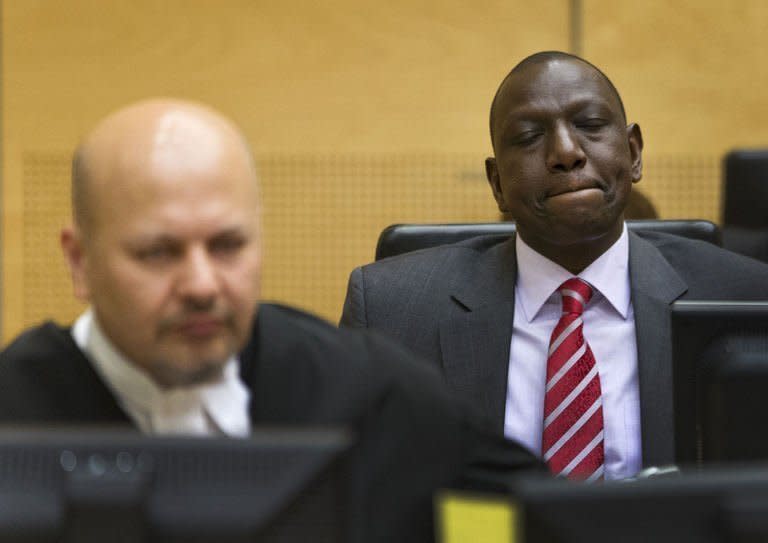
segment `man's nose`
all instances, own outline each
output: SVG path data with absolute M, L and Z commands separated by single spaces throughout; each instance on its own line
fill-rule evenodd
M 199 303 L 207 304 L 219 293 L 219 283 L 215 263 L 205 248 L 194 248 L 188 252 L 185 259 L 179 283 L 179 293 L 184 298 Z
M 547 151 L 547 166 L 550 171 L 559 172 L 566 172 L 583 167 L 586 163 L 586 156 L 582 147 L 577 137 L 573 132 L 572 128 L 565 123 L 561 123 L 556 126 L 551 135 Z

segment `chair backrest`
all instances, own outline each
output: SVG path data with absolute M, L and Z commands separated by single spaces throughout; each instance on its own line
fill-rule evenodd
M 726 155 L 724 160 L 723 197 L 723 223 L 725 227 L 732 226 L 756 229 L 768 229 L 768 149 L 756 149 L 754 150 L 733 150 Z
M 376 260 L 391 256 L 424 248 L 453 243 L 481 235 L 490 235 L 509 236 L 517 230 L 514 222 L 497 222 L 491 223 L 444 224 L 399 224 L 391 225 L 384 229 L 379 237 L 376 249 Z M 710 221 L 702 220 L 632 220 L 627 222 L 628 228 L 633 231 L 648 231 L 663 232 L 706 241 L 721 246 L 721 235 L 719 227 Z

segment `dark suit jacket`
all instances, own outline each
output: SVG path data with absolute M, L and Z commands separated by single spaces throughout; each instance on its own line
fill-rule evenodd
M 251 392 L 250 417 L 254 425 L 346 426 L 359 439 L 350 457 L 351 471 L 349 500 L 353 516 L 351 541 L 431 541 L 431 501 L 434 490 L 455 483 L 458 477 L 500 457 L 504 460 L 492 474 L 502 478 L 518 467 L 538 466 L 538 462 L 525 451 L 481 434 L 464 420 L 464 413 L 456 405 L 436 371 L 413 360 L 412 355 L 377 336 L 338 329 L 310 315 L 281 306 L 261 304 L 252 340 L 241 354 L 241 376 Z M 71 337 L 69 330 L 49 323 L 24 333 L 0 354 L 0 423 L 62 424 L 67 425 L 118 424 L 132 423 Z
M 495 431 L 503 432 L 507 378 L 514 307 L 516 261 L 514 237 L 484 236 L 453 245 L 431 248 L 386 259 L 354 270 L 351 275 L 342 318 L 342 325 L 379 329 L 441 368 L 447 381 L 460 397 L 474 404 L 490 420 Z M 630 233 L 629 246 L 631 293 L 637 334 L 643 462 L 645 466 L 671 463 L 674 459 L 669 307 L 676 299 L 768 299 L 768 265 L 718 248 L 711 244 L 660 233 Z

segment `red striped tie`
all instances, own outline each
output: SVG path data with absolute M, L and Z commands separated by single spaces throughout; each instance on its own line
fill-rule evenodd
M 547 366 L 547 379 L 544 406 L 544 425 L 542 447 L 544 458 L 553 473 L 572 479 L 592 481 L 602 479 L 604 470 L 603 421 L 600 380 L 593 354 L 583 335 L 582 314 L 592 295 L 592 289 L 587 283 L 576 277 L 564 282 L 558 290 L 561 294 L 563 313 L 551 336 Z

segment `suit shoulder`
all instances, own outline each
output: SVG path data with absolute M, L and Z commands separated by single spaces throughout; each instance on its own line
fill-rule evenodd
M 276 303 L 262 303 L 259 307 L 257 321 L 254 332 L 254 339 L 244 352 L 246 355 L 256 347 L 263 353 L 268 352 L 270 360 L 302 360 L 304 364 L 319 360 L 330 360 L 329 364 L 334 365 L 336 360 L 361 359 L 365 349 L 364 343 L 359 335 L 348 330 L 341 330 L 322 318 L 299 309 Z
M 25 331 L 18 336 L 4 349 L 0 353 L 0 371 L 4 371 L 12 367 L 20 366 L 27 367 L 32 364 L 36 364 L 54 357 L 77 349 L 68 329 L 59 326 L 51 322 L 47 322 L 43 324 Z
M 409 402 L 422 403 L 420 398 L 443 395 L 442 400 L 448 397 L 441 378 L 436 370 L 414 359 L 414 355 L 374 331 L 368 330 L 337 328 L 321 319 L 299 310 L 280 305 L 264 304 L 259 309 L 259 321 L 254 339 L 241 354 L 242 371 L 256 382 L 268 383 L 277 390 L 290 390 L 295 397 L 289 401 L 315 405 L 319 412 L 364 413 L 373 404 L 395 395 L 402 398 L 407 397 Z
M 734 270 L 743 273 L 755 273 L 764 276 L 768 271 L 768 264 L 746 256 L 738 254 L 702 240 L 697 240 L 659 232 L 648 232 L 640 235 L 654 245 L 670 260 L 678 261 L 686 267 L 694 269 L 701 268 L 710 265 L 715 265 L 718 269 L 730 271 Z
M 68 330 L 49 322 L 24 332 L 0 353 L 0 421 L 30 421 L 34 422 L 67 420 L 69 416 L 78 417 L 72 420 L 90 420 L 82 417 L 78 410 L 99 395 L 98 390 L 90 386 L 97 378 L 85 356 L 78 348 Z
M 362 349 L 364 343 L 361 334 L 347 329 L 340 329 L 323 318 L 300 309 L 279 303 L 262 303 L 259 307 L 259 325 L 256 330 L 261 337 L 274 338 L 286 336 L 284 341 L 278 343 L 298 348 L 316 349 L 320 347 L 345 351 Z
M 314 335 L 332 334 L 336 328 L 331 324 L 322 318 L 300 309 L 279 303 L 273 302 L 259 304 L 258 315 L 257 319 L 268 324 L 275 323 L 281 325 L 289 323 L 294 326 L 299 327 Z
M 383 335 L 373 330 L 339 328 L 318 317 L 301 310 L 284 305 L 271 303 L 261 305 L 259 311 L 258 342 L 263 342 L 270 338 L 270 350 L 278 349 L 281 353 L 280 359 L 295 359 L 299 353 L 306 353 L 304 360 L 319 360 L 328 369 L 336 365 L 343 367 L 351 364 L 359 368 L 369 366 L 377 371 L 382 367 L 393 369 L 406 367 L 404 371 L 409 372 L 413 368 L 420 373 L 424 364 L 414 361 L 414 355 Z M 431 367 L 425 373 L 433 373 Z
M 687 284 L 689 289 L 685 297 L 707 299 L 762 299 L 768 297 L 768 264 L 727 250 L 707 242 L 661 233 L 650 233 L 640 236 L 653 244 Z
M 426 288 L 450 288 L 457 282 L 463 282 L 467 273 L 471 273 L 475 266 L 483 266 L 487 259 L 493 259 L 495 254 L 504 250 L 510 240 L 509 236 L 492 235 L 476 237 L 457 243 L 427 248 L 386 258 L 366 265 L 356 270 L 356 279 L 367 291 L 381 287 L 387 292 L 411 291 Z

